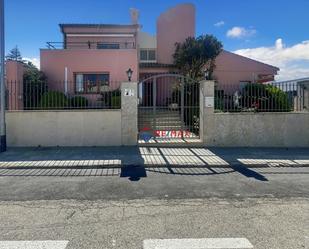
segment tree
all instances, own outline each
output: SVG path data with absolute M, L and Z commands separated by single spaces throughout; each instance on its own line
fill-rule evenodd
M 47 90 L 47 78 L 45 74 L 33 65 L 33 63 L 29 62 L 26 65 L 26 70 L 24 73 L 23 77 L 24 95 L 24 108 L 27 109 L 31 109 L 39 107 L 39 104 L 41 100 L 42 95 L 44 95 Z
M 21 54 L 17 46 L 16 46 L 12 49 L 11 49 L 9 53 L 6 57 L 6 59 L 10 60 L 19 61 L 23 61 L 22 58 Z
M 173 56 L 176 67 L 185 75 L 193 79 L 197 80 L 203 76 L 203 72 L 205 67 L 207 68 L 211 78 L 215 66 L 214 62 L 216 57 L 221 53 L 223 46 L 221 42 L 217 40 L 217 38 L 211 35 L 202 35 L 196 38 L 192 37 L 187 38 L 184 43 L 175 43 L 176 48 Z

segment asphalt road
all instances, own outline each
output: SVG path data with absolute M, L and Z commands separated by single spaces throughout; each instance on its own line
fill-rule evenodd
M 235 168 L 154 168 L 146 170 L 142 168 L 111 169 L 29 170 L 0 170 L 0 249 L 2 241 L 43 241 L 48 240 L 57 241 L 61 240 L 68 241 L 67 249 L 95 248 L 142 248 L 144 239 L 220 238 L 246 238 L 257 249 L 267 248 L 274 249 L 304 249 L 306 244 L 305 237 L 309 235 L 309 168 L 276 167 L 253 169 Z
M 64 199 L 87 200 L 116 200 L 149 199 L 163 199 L 167 197 L 171 199 L 215 198 L 255 198 L 264 197 L 285 198 L 294 197 L 309 198 L 309 167 L 292 168 L 288 167 L 249 168 L 235 166 L 231 168 L 154 168 L 146 169 L 139 167 L 135 168 L 113 169 L 28 169 L 22 170 L 0 169 L 0 201 L 60 200 Z
M 231 200 L 221 199 L 163 200 L 105 201 L 53 201 L 9 202 L 0 203 L 0 240 L 4 241 L 11 240 L 29 240 L 33 241 L 50 240 L 65 240 L 69 242 L 67 248 L 72 249 L 89 248 L 93 249 L 106 248 L 129 249 L 142 248 L 143 240 L 148 239 L 206 238 L 247 238 L 256 249 L 303 249 L 305 245 L 305 236 L 308 235 L 309 205 L 308 200 L 302 199 L 294 199 L 284 200 L 259 198 L 261 199 Z

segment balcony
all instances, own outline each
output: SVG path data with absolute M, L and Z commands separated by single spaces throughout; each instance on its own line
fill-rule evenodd
M 89 42 L 47 42 L 47 48 L 52 50 L 63 49 L 89 49 L 106 50 L 106 49 L 110 50 L 125 49 L 136 49 L 136 45 L 135 42 L 93 42 L 87 41 Z

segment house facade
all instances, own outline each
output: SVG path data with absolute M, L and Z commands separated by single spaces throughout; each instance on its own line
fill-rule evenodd
M 176 42 L 184 42 L 186 38 L 195 36 L 195 7 L 191 4 L 180 4 L 166 11 L 158 17 L 156 25 L 156 35 L 151 35 L 143 31 L 138 19 L 138 11 L 131 8 L 131 24 L 124 25 L 114 24 L 59 24 L 63 38 L 62 42 L 48 42 L 46 48 L 40 50 L 40 68 L 47 76 L 49 89 L 56 90 L 72 95 L 81 95 L 86 97 L 92 102 L 96 102 L 102 92 L 112 91 L 119 88 L 121 82 L 128 80 L 126 72 L 129 68 L 133 71 L 132 81 L 140 81 L 155 74 L 174 73 L 178 71 L 173 65 L 173 55 Z M 280 69 L 224 50 L 216 59 L 216 67 L 213 75 L 218 84 L 236 86 L 242 83 L 272 81 Z M 17 79 L 12 72 L 6 75 L 8 81 L 22 81 L 21 73 Z M 8 71 L 13 72 L 12 64 L 7 63 Z

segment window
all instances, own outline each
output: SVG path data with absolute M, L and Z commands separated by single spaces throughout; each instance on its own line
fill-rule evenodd
M 156 57 L 155 50 L 148 50 L 148 60 L 153 61 L 157 60 L 156 59 Z
M 140 61 L 145 62 L 156 62 L 156 50 L 154 49 L 141 49 L 140 52 Z
M 120 44 L 116 43 L 98 43 L 97 45 L 97 49 L 120 49 Z
M 147 61 L 148 55 L 148 54 L 147 50 L 141 50 L 140 53 L 140 60 L 143 61 Z
M 83 74 L 81 73 L 77 73 L 76 72 L 75 77 L 76 92 L 83 93 L 97 93 L 104 92 L 109 85 L 109 74 L 104 73 L 100 74 L 88 73 Z

